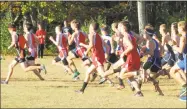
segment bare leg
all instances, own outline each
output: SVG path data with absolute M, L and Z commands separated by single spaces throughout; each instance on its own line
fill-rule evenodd
M 15 60 L 13 60 L 9 66 L 9 69 L 7 77 L 5 81 L 8 82 L 13 73 L 13 71 L 14 67 L 19 63 Z
M 37 70 L 33 70 L 33 72 L 40 80 L 44 80 L 44 79 Z
M 112 67 L 115 69 L 119 68 L 121 66 L 125 63 L 123 58 L 120 58 L 116 63 L 112 64 Z
M 181 75 L 184 81 L 186 82 L 186 75 L 184 71 L 183 70 L 179 70 L 179 72 Z
M 75 72 L 77 71 L 77 69 L 73 61 L 74 58 L 76 58 L 72 52 L 69 52 L 69 54 L 67 58 L 67 60 L 71 69 Z
M 57 62 L 54 60 L 52 61 L 52 65 L 54 65 L 62 67 L 67 71 L 70 72 L 71 75 L 73 73 L 72 69 L 69 67 L 69 65 L 66 66 L 61 63 Z
M 180 72 L 177 72 L 181 69 L 176 65 L 175 65 L 171 68 L 170 73 L 170 74 L 179 84 L 183 85 L 187 83 L 186 82 L 184 78 L 183 80 L 183 77 L 182 77 Z
M 141 91 L 139 87 L 138 83 L 134 77 L 128 78 L 130 81 L 132 85 L 135 89 L 137 92 Z
M 86 73 L 86 77 L 85 77 L 83 85 L 81 89 L 75 92 L 82 94 L 83 93 L 84 93 L 85 88 L 86 88 L 90 78 L 90 74 L 92 74 L 96 68 L 94 65 L 91 65 L 87 71 Z
M 44 79 L 37 70 L 33 70 L 33 72 L 40 80 L 44 80 Z M 35 64 L 35 61 L 28 61 L 27 64 L 28 66 L 33 65 L 41 65 L 39 64 Z
M 156 89 L 154 90 L 159 92 L 159 95 L 164 96 L 163 92 L 162 91 L 159 86 L 159 81 L 156 80 L 156 73 L 155 72 L 151 72 L 150 70 L 149 78 L 148 78 L 153 84 L 155 88 Z
M 41 69 L 41 66 L 29 66 L 25 68 L 24 71 L 26 72 L 36 70 Z

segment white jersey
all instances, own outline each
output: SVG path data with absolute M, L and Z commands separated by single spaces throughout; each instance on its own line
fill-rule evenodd
M 16 32 L 12 32 L 11 36 L 12 38 L 12 42 L 17 43 L 18 41 L 18 36 Z

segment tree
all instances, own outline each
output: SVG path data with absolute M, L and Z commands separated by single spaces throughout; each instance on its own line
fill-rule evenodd
M 145 10 L 145 1 L 138 1 L 137 3 L 138 9 L 137 7 L 138 11 L 138 16 L 139 28 L 139 32 L 140 34 L 143 30 L 146 24 Z

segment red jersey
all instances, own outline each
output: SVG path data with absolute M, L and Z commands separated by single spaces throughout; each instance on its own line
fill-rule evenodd
M 31 56 L 36 58 L 37 57 L 37 53 L 36 48 L 37 50 L 37 44 L 35 40 L 35 35 L 31 33 L 26 33 L 29 34 L 27 36 L 28 42 L 27 40 L 28 44 L 28 49 L 29 53 Z
M 92 52 L 92 56 L 93 64 L 97 67 L 99 65 L 103 65 L 104 61 L 105 61 L 105 57 L 103 47 L 103 42 L 101 37 L 96 33 L 94 36 L 94 40 L 93 38 L 94 44 Z
M 76 47 L 79 47 L 80 42 L 81 43 L 86 44 L 86 36 L 81 32 L 79 32 L 79 34 L 75 39 L 74 37 L 74 41 L 76 45 Z
M 43 35 L 46 36 L 46 32 L 43 30 L 38 30 L 36 31 L 36 35 L 37 37 L 41 36 L 39 39 L 40 44 L 44 44 L 45 37 L 44 39 L 43 36 Z
M 125 64 L 124 63 L 123 67 L 127 68 L 127 71 L 136 71 L 140 69 L 140 57 L 137 51 L 137 46 L 135 37 L 133 37 L 130 33 L 129 35 L 129 39 L 130 39 L 133 46 L 133 49 L 126 55 L 127 57 Z M 125 46 L 124 44 L 124 48 L 127 48 L 126 44 Z
M 18 38 L 18 45 L 20 49 L 24 49 L 26 42 L 26 41 L 23 35 L 19 35 Z
M 67 41 L 67 37 L 63 34 L 59 34 L 61 35 L 57 35 L 56 40 L 58 42 L 59 42 L 58 48 L 59 52 L 59 56 L 62 58 L 63 56 L 63 58 L 67 57 L 68 53 L 67 48 L 68 46 Z
M 65 35 L 62 35 L 61 43 L 62 42 L 61 44 L 63 49 L 67 49 L 68 45 L 67 43 L 67 39 Z

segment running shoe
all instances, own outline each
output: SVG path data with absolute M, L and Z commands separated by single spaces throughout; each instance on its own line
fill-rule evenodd
M 41 70 L 44 70 L 44 73 L 47 74 L 47 71 L 45 65 L 41 65 Z
M 8 84 L 8 82 L 6 81 L 1 81 L 1 84 Z

